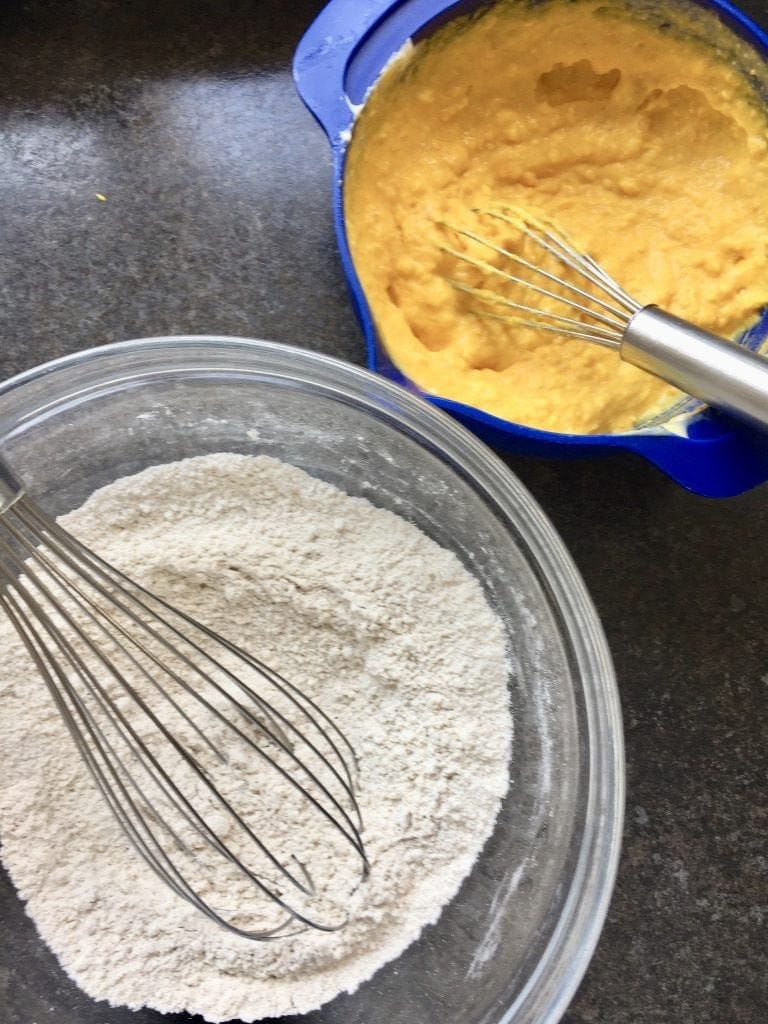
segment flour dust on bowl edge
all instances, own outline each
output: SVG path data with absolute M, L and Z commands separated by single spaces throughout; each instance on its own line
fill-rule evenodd
M 59 515 L 77 507 L 97 488 L 152 465 L 219 451 L 270 455 L 400 515 L 457 556 L 475 576 L 507 631 L 512 666 L 509 687 L 514 736 L 509 791 L 492 836 L 456 898 L 406 952 L 351 995 L 341 995 L 310 1017 L 319 1024 L 359 1021 L 374 1024 L 553 1024 L 561 1017 L 586 968 L 604 921 L 616 871 L 623 813 L 624 771 L 620 708 L 609 652 L 593 605 L 562 542 L 530 495 L 489 449 L 446 414 L 377 375 L 324 356 L 273 343 L 232 338 L 180 337 L 137 340 L 80 353 L 28 371 L 0 386 L 0 449 L 47 511 Z
M 301 98 L 324 130 L 332 147 L 334 224 L 344 271 L 356 312 L 365 334 L 369 368 L 421 394 L 394 364 L 380 341 L 351 257 L 345 222 L 343 196 L 347 149 L 356 114 L 387 64 L 410 40 L 425 38 L 448 21 L 488 5 L 492 0 L 376 0 L 362 5 L 353 0 L 330 0 L 300 40 L 293 62 L 294 80 Z M 719 415 L 697 415 L 687 421 L 674 420 L 625 433 L 592 435 L 556 433 L 515 424 L 461 403 L 422 393 L 424 398 L 452 415 L 488 443 L 498 448 L 535 456 L 586 457 L 624 450 L 643 456 L 688 490 L 710 497 L 726 497 L 738 494 L 768 480 L 768 449 L 763 435 Z M 751 46 L 764 62 L 768 57 L 768 34 L 727 0 L 690 0 L 691 5 L 714 12 L 723 24 Z M 756 351 L 768 342 L 768 308 L 741 341 Z

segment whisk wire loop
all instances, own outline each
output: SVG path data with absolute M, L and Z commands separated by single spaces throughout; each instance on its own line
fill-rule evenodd
M 585 300 L 594 302 L 603 308 L 611 317 L 596 313 L 593 314 L 606 323 L 620 325 L 622 313 L 612 305 L 570 282 L 529 261 L 520 255 L 481 237 L 477 233 L 457 228 L 457 232 L 485 246 L 503 257 L 548 280 L 556 285 Z M 492 273 L 510 282 L 521 285 L 537 293 L 573 308 L 592 313 L 594 311 L 581 305 L 571 298 L 544 288 L 526 279 L 514 275 L 485 261 L 475 259 L 453 249 L 450 254 L 489 273 Z M 547 245 L 542 238 L 534 237 L 535 240 L 569 267 L 576 269 L 572 262 L 552 247 Z
M 504 306 L 516 311 L 546 318 L 546 322 L 528 321 L 516 318 L 518 325 L 551 330 L 555 333 L 570 334 L 574 333 L 574 329 L 583 328 L 583 322 L 572 317 L 568 317 L 551 311 L 546 311 L 517 302 L 484 289 L 475 288 L 451 279 L 450 284 L 458 290 L 485 301 L 490 305 Z M 604 338 L 607 347 L 615 347 L 615 332 L 597 326 L 591 330 L 596 336 Z M 507 322 L 510 318 L 495 316 L 484 311 L 478 314 L 485 318 L 498 319 Z
M 17 590 L 84 685 L 101 708 L 114 716 L 121 738 L 133 753 L 140 753 L 139 765 L 193 827 L 213 845 L 215 849 L 251 879 L 264 894 L 281 903 L 280 899 L 226 847 L 172 780 L 100 683 L 94 674 L 36 599 L 21 584 Z M 17 604 L 15 624 L 22 623 L 35 642 L 34 650 L 41 653 L 59 681 L 100 757 L 132 813 L 128 815 L 111 793 L 108 801 L 123 827 L 128 823 L 130 836 L 136 841 L 138 835 L 132 824 L 132 817 L 136 816 L 156 851 L 172 872 L 174 877 L 189 892 L 186 880 L 169 860 L 115 769 L 115 762 L 139 794 L 146 800 L 146 795 L 115 750 L 58 663 L 51 658 L 39 635 Z M 92 649 L 101 662 L 120 683 L 215 796 L 282 873 L 298 888 L 308 893 L 308 889 L 288 872 L 252 832 L 244 821 L 211 783 L 198 763 L 154 714 L 111 662 L 106 659 L 98 648 Z M 96 769 L 97 780 L 103 792 L 105 777 L 87 744 L 80 742 L 79 748 L 86 751 L 86 760 L 92 770 Z M 80 640 L 89 643 L 87 635 L 67 612 L 58 612 Z M 44 597 L 49 599 L 53 596 L 28 568 L 26 573 Z M 182 849 L 186 847 L 171 828 L 159 817 L 161 823 Z M 73 726 L 74 718 L 70 712 L 66 717 L 69 726 Z M 194 902 L 199 908 L 207 905 L 195 898 Z M 301 915 L 294 915 L 308 924 L 313 923 Z M 67 704 L 57 700 L 59 708 Z M 184 893 L 174 884 L 174 891 Z M 169 880 L 166 871 L 161 876 Z M 50 673 L 44 673 L 50 681 Z
M 495 314 L 483 310 L 479 310 L 474 314 L 482 319 L 495 321 L 509 325 L 513 324 L 520 327 L 529 327 L 536 330 L 551 333 L 558 336 L 584 340 L 615 351 L 618 347 L 614 337 L 605 337 L 594 331 L 587 332 L 537 321 L 528 321 L 521 318 Z M 580 321 L 573 321 L 574 324 L 580 325 Z
M 58 661 L 50 656 L 50 651 L 28 615 L 4 597 L 0 603 L 20 633 L 99 791 L 132 845 L 150 867 L 176 894 L 225 927 L 251 938 L 270 938 L 284 931 L 293 914 L 282 924 L 267 931 L 249 932 L 234 928 L 195 892 L 167 853 L 148 822 L 147 812 L 141 812 L 124 779 L 128 782 L 158 822 L 180 849 L 189 852 L 183 841 L 156 810 L 153 804 L 106 736 L 70 682 Z M 104 702 L 90 672 L 54 626 L 46 630 L 69 662 L 70 668 L 80 673 L 89 691 L 104 708 Z M 162 782 L 168 777 L 162 772 L 152 779 L 172 801 L 173 795 Z M 273 894 L 254 877 L 253 881 L 264 893 L 274 899 Z M 215 836 L 213 846 L 221 851 L 223 847 Z M 143 769 L 151 774 L 146 762 L 141 762 Z M 188 819 L 203 834 L 202 829 L 192 819 Z M 33 614 L 39 615 L 39 607 Z
M 359 821 L 355 827 L 344 809 L 309 769 L 297 759 L 291 750 L 287 737 L 275 720 L 280 719 L 282 724 L 311 749 L 345 789 L 349 797 L 354 798 L 353 785 L 349 770 L 332 739 L 329 744 L 345 770 L 345 778 L 306 735 L 264 697 L 258 694 L 169 620 L 148 605 L 146 598 L 255 667 L 276 686 L 283 686 L 285 681 L 265 665 L 216 634 L 125 576 L 79 543 L 76 550 L 78 557 L 106 581 L 112 583 L 116 577 L 133 592 L 132 596 L 138 608 L 164 626 L 179 640 L 219 670 L 262 710 L 271 727 L 254 716 L 180 648 L 174 646 L 146 621 L 142 623 L 124 601 L 93 578 L 87 580 L 101 598 L 106 599 L 135 622 L 141 624 L 149 637 L 181 660 L 186 668 L 202 676 L 205 682 L 221 694 L 266 736 L 280 746 L 333 803 L 352 829 L 362 828 L 358 805 L 353 802 Z M 235 728 L 234 724 L 189 684 L 185 677 L 160 660 L 135 634 L 131 634 L 102 606 L 89 599 L 71 577 L 64 580 L 64 585 L 76 593 L 97 613 L 160 669 L 166 672 L 192 697 L 219 719 Z M 68 551 L 72 546 L 69 535 L 52 523 L 51 539 L 59 542 L 54 552 L 73 570 L 78 568 Z M 189 718 L 158 683 L 154 676 L 142 668 L 147 681 L 189 722 Z M 294 695 L 286 691 L 287 698 L 317 729 L 318 723 Z M 213 750 L 222 755 L 197 728 L 193 726 Z M 32 508 L 31 513 L 41 528 L 40 518 Z M 46 559 L 45 565 L 55 573 L 55 567 Z M 264 750 L 254 747 L 261 756 L 268 757 Z M 359 839 L 347 836 L 359 847 Z M 239 735 L 247 742 L 252 742 L 238 730 Z M 102 624 L 102 629 L 106 636 L 111 636 Z M 292 785 L 297 786 L 296 781 L 287 776 Z M 93 623 L 101 625 L 94 615 Z M 279 765 L 273 764 L 278 771 L 282 771 Z M 45 558 L 38 552 L 41 561 Z
M 447 284 L 475 301 L 468 311 L 483 319 L 596 344 L 615 350 L 622 360 L 676 387 L 689 396 L 664 409 L 639 418 L 633 426 L 650 429 L 681 415 L 690 416 L 700 412 L 708 405 L 732 415 L 764 433 L 768 430 L 768 359 L 748 347 L 748 333 L 739 340 L 720 337 L 650 303 L 643 305 L 635 299 L 589 254 L 581 252 L 555 224 L 542 216 L 512 205 L 471 210 L 475 216 L 493 219 L 516 232 L 523 251 L 529 242 L 543 253 L 542 260 L 555 262 L 560 270 L 555 273 L 513 250 L 518 242 L 501 245 L 479 232 L 439 221 L 438 226 L 472 242 L 467 251 L 443 243 L 438 250 L 478 270 L 486 279 L 476 286 L 447 276 Z M 475 256 L 475 245 L 495 256 L 488 259 Z M 487 279 L 504 281 L 498 293 Z M 555 288 L 541 287 L 542 278 Z M 562 314 L 563 304 L 573 316 Z M 502 265 L 497 267 L 495 257 L 501 257 Z M 515 274 L 506 268 L 511 262 Z
M 243 750 L 257 756 L 304 806 L 312 809 L 353 853 L 362 878 L 370 871 L 362 839 L 362 819 L 355 791 L 356 758 L 347 737 L 314 701 L 277 672 L 129 578 L 74 539 L 24 495 L 17 495 L 0 512 L 0 606 L 21 638 L 98 789 L 126 837 L 148 866 L 177 894 L 224 928 L 248 938 L 270 939 L 310 927 L 333 932 L 345 922 L 326 921 L 281 893 L 280 879 L 307 900 L 317 892 L 307 865 L 293 852 L 279 856 L 252 826 L 216 782 L 215 771 L 201 756 L 207 749 L 219 766 L 228 764 L 227 751 L 207 733 L 214 727 Z M 281 921 L 246 927 L 236 914 L 220 912 L 176 860 L 180 852 L 197 865 L 200 841 L 284 915 Z M 221 814 L 269 869 L 252 867 L 221 833 Z M 284 708 L 245 681 L 251 675 L 283 701 Z M 164 717 L 169 712 L 187 734 L 183 739 Z M 183 828 L 198 838 L 196 846 L 183 838 Z M 147 693 L 140 692 L 133 680 L 147 683 Z M 204 812 L 197 807 L 201 793 L 206 793 Z M 291 709 L 300 716 L 301 726 L 292 720 Z M 197 741 L 197 750 L 190 749 L 190 736 Z M 203 712 L 206 728 L 195 720 Z
M 590 256 L 580 251 L 570 242 L 562 231 L 555 232 L 543 219 L 533 217 L 530 213 L 495 210 L 486 211 L 488 216 L 502 221 L 518 229 L 527 237 L 546 250 L 559 261 L 573 270 L 592 284 L 602 288 L 625 310 L 618 315 L 625 321 L 641 308 L 640 304 L 631 296 Z M 601 302 L 591 291 L 583 293 L 592 301 Z
M 504 265 L 500 266 L 449 245 L 442 245 L 440 250 L 456 259 L 533 295 L 565 307 L 573 317 L 542 306 L 534 306 L 487 288 L 475 287 L 454 279 L 448 279 L 452 286 L 477 300 L 484 307 L 502 307 L 514 311 L 512 315 L 492 314 L 482 307 L 478 312 L 482 317 L 567 337 L 590 341 L 609 348 L 619 349 L 629 321 L 642 307 L 590 256 L 582 253 L 544 220 L 510 207 L 501 209 L 474 209 L 473 213 L 500 221 L 528 239 L 583 282 L 583 286 L 470 229 L 441 222 L 442 226 L 499 256 L 508 264 L 521 268 L 521 272 L 513 273 Z M 556 290 L 536 282 L 542 279 L 555 286 Z M 536 276 L 537 281 L 521 275 L 522 270 Z
M 511 283 L 520 285 L 540 295 L 565 305 L 570 309 L 574 309 L 591 314 L 603 323 L 619 329 L 621 321 L 596 312 L 570 298 L 554 292 L 484 261 L 475 259 L 448 246 L 444 246 L 443 251 L 487 273 L 495 275 Z M 550 311 L 529 307 L 487 290 L 472 288 L 459 282 L 450 281 L 460 290 L 465 291 L 492 304 L 502 304 L 520 311 L 529 312 L 546 319 L 561 318 Z M 589 299 L 589 294 L 568 282 L 562 281 L 542 268 L 538 268 L 505 249 L 489 242 L 485 242 L 489 247 L 564 287 L 576 294 Z M 459 233 L 480 241 L 479 237 L 462 229 L 457 229 Z M 616 315 L 619 314 L 605 303 L 600 304 Z

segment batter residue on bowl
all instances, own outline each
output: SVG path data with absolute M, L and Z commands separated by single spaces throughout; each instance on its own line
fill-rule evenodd
M 371 875 L 349 898 L 349 923 L 337 933 L 310 932 L 261 944 L 225 932 L 173 894 L 134 853 L 102 800 L 21 643 L 5 619 L 0 624 L 0 828 L 3 861 L 42 937 L 77 983 L 92 996 L 116 1004 L 203 1015 L 209 1021 L 257 1019 L 309 1012 L 344 990 L 351 991 L 415 940 L 457 891 L 490 834 L 507 786 L 511 731 L 504 630 L 477 582 L 454 556 L 404 520 L 271 458 L 228 454 L 205 456 L 150 469 L 107 486 L 62 521 L 71 532 L 148 588 L 259 656 L 316 700 L 344 731 L 359 754 L 361 807 Z M 244 783 L 267 785 L 257 760 Z
M 766 82 L 765 63 L 710 15 L 691 7 L 582 0 L 532 5 L 506 0 L 489 11 L 451 24 L 392 63 L 366 103 L 353 131 L 345 179 L 345 215 L 353 260 L 384 345 L 401 371 L 427 392 L 468 404 L 511 421 L 554 431 L 598 433 L 629 430 L 640 416 L 669 404 L 678 395 L 672 388 L 620 361 L 616 352 L 479 318 L 468 312 L 469 300 L 448 283 L 449 277 L 492 289 L 493 282 L 440 251 L 441 244 L 473 246 L 439 226 L 441 221 L 462 225 L 509 247 L 520 243 L 499 224 L 473 214 L 472 208 L 506 203 L 544 213 L 593 256 L 640 302 L 657 304 L 716 333 L 732 336 L 748 324 L 768 298 L 768 122 L 756 82 Z M 478 245 L 474 255 L 489 258 Z

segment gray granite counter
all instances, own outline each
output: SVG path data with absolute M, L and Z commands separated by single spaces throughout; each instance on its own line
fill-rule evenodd
M 288 341 L 363 363 L 363 347 L 337 259 L 330 214 L 330 159 L 323 136 L 294 93 L 289 67 L 295 45 L 322 2 L 155 0 L 4 0 L 0 13 L 0 378 L 74 350 L 134 337 L 179 333 L 234 334 Z M 577 462 L 506 459 L 551 517 L 570 549 L 598 606 L 616 662 L 626 728 L 628 792 L 623 856 L 615 894 L 598 950 L 565 1020 L 570 1024 L 760 1024 L 768 1018 L 768 754 L 768 651 L 762 619 L 768 606 L 768 490 L 764 487 L 733 500 L 714 503 L 684 492 L 643 462 L 629 456 Z M 191 1018 L 116 1010 L 92 1002 L 73 986 L 38 939 L 5 875 L 0 876 L 0 1024 L 181 1024 Z M 765 0 L 742 5 L 768 26 Z

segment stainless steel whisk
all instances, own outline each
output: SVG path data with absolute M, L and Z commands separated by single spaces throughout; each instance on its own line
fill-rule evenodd
M 271 939 L 311 927 L 331 931 L 345 924 L 344 901 L 368 872 L 356 786 L 356 760 L 351 744 L 317 704 L 275 671 L 118 571 L 49 518 L 28 496 L 8 465 L 0 458 L 0 606 L 14 626 L 44 682 L 104 800 L 135 850 L 174 892 L 223 927 L 249 939 Z M 322 871 L 343 869 L 344 885 L 332 900 L 316 882 L 314 860 Z M 254 760 L 264 768 L 256 785 L 245 785 Z M 272 821 L 282 822 L 272 835 Z
M 553 304 L 563 312 L 521 302 L 486 288 L 479 288 L 451 279 L 450 284 L 479 302 L 484 315 L 520 326 L 594 343 L 617 351 L 622 359 L 662 379 L 698 399 L 762 429 L 768 431 L 768 360 L 730 340 L 714 335 L 653 305 L 642 306 L 619 285 L 592 257 L 579 251 L 556 226 L 543 218 L 514 207 L 473 211 L 498 220 L 518 232 L 572 273 L 578 283 L 561 277 L 522 255 L 462 227 L 444 224 L 447 228 L 515 266 L 516 273 L 448 245 L 441 246 L 443 252 L 505 282 L 524 288 L 538 302 Z M 505 313 L 488 313 L 492 307 Z

